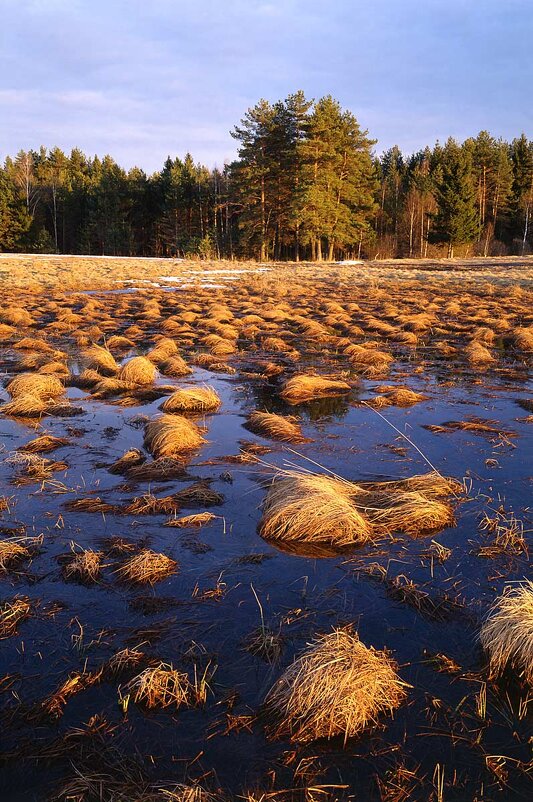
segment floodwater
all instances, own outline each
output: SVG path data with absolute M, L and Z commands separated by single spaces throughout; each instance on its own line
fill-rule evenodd
M 350 396 L 288 407 L 280 400 L 275 387 L 239 370 L 232 376 L 195 369 L 193 376 L 169 381 L 174 384 L 209 383 L 223 399 L 220 412 L 200 418 L 208 442 L 186 466 L 190 479 L 132 483 L 105 470 L 130 447 L 142 447 L 142 418 L 156 414 L 161 401 L 127 408 L 94 399 L 72 387 L 67 394 L 84 413 L 74 418 L 50 418 L 42 423 L 47 433 L 70 438 L 70 444 L 48 456 L 68 462 L 68 471 L 56 475 L 57 483 L 13 486 L 14 465 L 0 462 L 0 494 L 12 500 L 0 523 L 6 537 L 24 526 L 28 535 L 44 533 L 44 544 L 27 569 L 1 577 L 2 598 L 22 594 L 35 601 L 37 613 L 21 625 L 17 634 L 0 642 L 3 719 L 0 797 L 4 802 L 47 799 L 75 770 L 75 758 L 38 758 L 45 746 L 100 713 L 113 728 L 108 742 L 124 756 L 138 760 L 153 784 L 195 781 L 233 795 L 320 786 L 334 797 L 381 800 L 378 781 L 400 766 L 417 774 L 405 799 L 435 800 L 443 777 L 445 801 L 529 799 L 531 714 L 520 708 L 520 691 L 511 681 L 485 686 L 484 659 L 475 638 L 484 612 L 505 583 L 530 575 L 526 554 L 477 557 L 475 548 L 491 539 L 479 526 L 481 513 L 502 507 L 530 528 L 530 422 L 517 401 L 531 396 L 525 370 L 479 375 L 442 361 L 408 380 L 409 388 L 426 393 L 429 399 L 408 409 L 389 407 L 377 412 L 361 403 L 381 381 L 360 379 Z M 287 553 L 264 541 L 256 531 L 273 467 L 289 464 L 312 470 L 326 469 L 354 481 L 408 477 L 435 468 L 467 483 L 468 497 L 456 508 L 457 525 L 425 538 L 398 537 L 340 554 Z M 355 625 L 364 644 L 390 649 L 409 688 L 408 701 L 378 727 L 344 745 L 341 738 L 302 747 L 266 739 L 258 712 L 267 690 L 314 635 L 348 623 Z M 125 714 L 118 702 L 117 681 L 103 681 L 69 698 L 60 719 L 34 721 L 26 713 L 64 682 L 70 672 L 92 671 L 124 647 L 136 648 L 185 670 L 209 666 L 210 690 L 205 706 L 186 710 L 146 712 L 131 701 Z M 98 550 L 108 536 L 121 536 L 176 558 L 180 572 L 148 588 L 126 588 L 113 573 L 121 559 L 107 556 L 101 580 L 89 586 L 64 581 L 58 558 L 69 552 L 71 543 Z M 214 521 L 194 532 L 164 527 L 165 515 L 138 516 L 65 511 L 65 501 L 94 494 L 111 503 L 120 503 L 151 490 L 156 496 L 174 493 L 199 476 L 225 496 Z M 386 567 L 391 578 L 403 574 L 432 595 L 447 593 L 462 604 L 445 620 L 433 620 L 387 594 L 385 585 L 360 569 L 376 562 Z M 299 415 L 308 442 L 290 447 L 251 434 L 243 425 L 254 408 Z M 281 659 L 272 665 L 245 650 L 246 639 L 261 625 L 259 599 L 266 625 L 282 637 Z M 29 425 L 4 417 L 0 419 L 0 441 L 6 457 L 36 434 Z M 472 417 L 496 421 L 497 434 L 468 431 L 433 432 L 423 427 Z M 226 458 L 238 454 L 245 440 L 270 447 L 259 463 L 237 463 Z M 460 667 L 456 674 L 439 672 L 431 657 L 443 653 Z M 139 609 L 141 596 L 169 600 L 163 610 Z M 403 382 L 410 364 L 398 361 L 386 383 Z M 452 553 L 442 562 L 431 556 L 434 540 Z M 490 769 L 503 754 L 505 771 Z M 487 690 L 486 714 L 479 703 Z

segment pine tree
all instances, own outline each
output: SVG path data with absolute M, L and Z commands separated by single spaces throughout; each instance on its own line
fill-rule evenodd
M 451 137 L 439 154 L 439 163 L 436 171 L 436 196 L 438 208 L 435 218 L 435 224 L 432 234 L 433 241 L 448 243 L 448 257 L 452 259 L 455 246 L 474 242 L 478 234 L 478 216 L 476 208 L 476 194 L 472 176 L 471 159 L 467 150 L 459 146 Z

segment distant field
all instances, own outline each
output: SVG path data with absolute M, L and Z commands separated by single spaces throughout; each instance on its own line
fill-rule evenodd
M 43 287 L 59 287 L 70 290 L 81 289 L 111 288 L 116 285 L 151 286 L 152 282 L 160 286 L 172 285 L 176 278 L 185 283 L 196 282 L 208 272 L 210 281 L 219 284 L 234 280 L 244 273 L 255 272 L 259 274 L 265 272 L 309 274 L 317 270 L 320 274 L 351 271 L 360 278 L 398 278 L 405 270 L 411 279 L 419 271 L 440 271 L 460 274 L 465 271 L 481 278 L 493 275 L 498 280 L 527 281 L 533 277 L 533 257 L 497 257 L 447 260 L 391 260 L 337 263 L 275 263 L 261 264 L 250 261 L 195 261 L 175 259 L 122 257 L 18 254 L 0 254 L 0 282 L 5 286 L 37 289 Z

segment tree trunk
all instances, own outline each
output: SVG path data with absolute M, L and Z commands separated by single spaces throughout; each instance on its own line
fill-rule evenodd
M 322 243 L 321 238 L 318 238 L 317 242 L 316 243 L 316 260 L 317 262 L 321 262 L 323 257 L 322 256 Z

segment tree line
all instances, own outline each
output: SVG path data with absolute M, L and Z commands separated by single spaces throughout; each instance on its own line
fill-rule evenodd
M 483 132 L 461 143 L 451 139 L 406 156 L 395 146 L 378 157 L 373 154 L 376 143 L 360 127 L 354 115 L 329 95 L 313 102 L 300 91 L 275 104 L 262 100 L 249 110 L 231 133 L 238 144 L 238 159 L 221 169 L 205 167 L 188 154 L 183 159 L 168 157 L 160 171 L 148 176 L 141 168 L 122 169 L 111 156 L 89 158 L 77 148 L 67 155 L 59 148 L 24 151 L 6 159 L 0 170 L 0 250 L 105 255 L 302 260 L 441 256 L 526 254 L 533 251 L 533 142 L 523 134 L 509 143 Z

